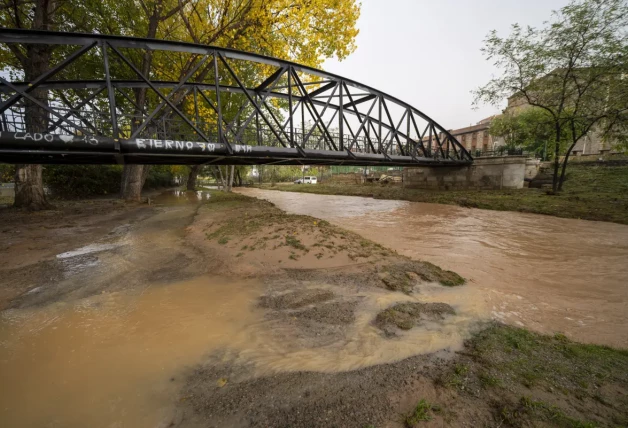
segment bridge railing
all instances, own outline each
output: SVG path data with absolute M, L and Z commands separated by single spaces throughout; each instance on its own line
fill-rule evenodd
M 51 108 L 61 116 L 66 117 L 65 128 L 55 129 L 52 122 L 48 130 L 67 135 L 75 135 L 69 129 L 71 123 L 77 127 L 86 127 L 96 135 L 106 135 L 111 132 L 111 125 L 108 114 L 92 109 L 77 110 L 52 104 Z M 148 139 L 188 141 L 197 139 L 198 135 L 180 118 L 164 116 L 143 129 L 137 137 Z M 250 125 L 246 127 L 236 126 L 226 129 L 230 136 L 237 139 L 238 144 L 263 147 L 282 147 L 269 126 L 260 125 Z M 369 145 L 367 136 L 354 138 L 352 135 L 344 134 L 342 141 L 350 147 L 349 151 L 356 153 L 378 153 L 380 146 L 391 146 L 388 153 L 394 156 L 403 156 L 402 152 L 394 145 L 394 138 L 378 141 L 378 146 L 375 150 Z M 292 140 L 293 144 L 302 148 L 312 150 L 325 150 L 325 136 L 311 125 L 309 128 L 294 128 Z M 0 131 L 17 132 L 27 132 L 24 117 L 25 107 L 18 106 L 3 113 L 0 117 Z M 142 115 L 132 114 L 118 114 L 118 125 L 121 133 L 130 135 L 132 131 L 143 119 Z M 202 120 L 194 123 L 210 140 L 218 141 L 219 131 L 216 124 Z M 330 131 L 329 135 L 336 144 L 340 144 L 341 138 L 338 132 Z M 440 151 L 431 155 L 436 159 L 441 157 Z

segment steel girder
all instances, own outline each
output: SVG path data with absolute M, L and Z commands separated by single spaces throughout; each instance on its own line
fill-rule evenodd
M 58 62 L 49 70 L 31 81 L 9 81 L 0 75 L 0 163 L 55 163 L 220 164 L 281 164 L 439 166 L 464 165 L 473 161 L 472 157 L 448 131 L 422 112 L 396 98 L 363 84 L 323 71 L 275 58 L 218 47 L 162 40 L 87 34 L 0 29 L 0 43 L 54 45 Z M 29 125 L 28 114 L 37 114 L 47 125 L 34 130 Z M 146 75 L 138 64 L 147 52 L 152 57 L 152 68 Z

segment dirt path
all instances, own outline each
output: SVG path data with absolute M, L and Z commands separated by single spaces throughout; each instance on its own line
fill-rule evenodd
M 249 427 L 358 427 L 411 426 L 428 419 L 433 426 L 519 426 L 539 423 L 572 426 L 585 421 L 621 425 L 627 394 L 628 355 L 624 352 L 570 343 L 565 337 L 543 337 L 516 328 L 487 324 L 491 313 L 477 293 L 456 274 L 427 263 L 409 259 L 360 236 L 313 217 L 289 215 L 265 201 L 215 192 L 208 194 L 169 193 L 155 199 L 151 205 L 127 206 L 101 200 L 89 208 L 70 205 L 55 213 L 5 219 L 7 242 L 2 251 L 0 333 L 0 399 L 0 426 Z M 68 226 L 41 228 L 48 223 Z

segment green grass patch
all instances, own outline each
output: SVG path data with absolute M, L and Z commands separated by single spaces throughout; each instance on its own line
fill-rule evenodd
M 443 319 L 447 315 L 453 315 L 455 313 L 452 307 L 444 303 L 425 303 L 413 302 L 411 303 L 400 303 L 386 309 L 378 314 L 375 320 L 375 325 L 385 331 L 390 331 L 389 327 L 394 326 L 403 330 L 408 330 L 419 324 L 422 320 L 430 320 L 430 321 Z
M 574 342 L 562 335 L 542 335 L 523 329 L 492 322 L 465 343 L 465 348 L 452 363 L 444 367 L 435 380 L 437 385 L 454 389 L 472 402 L 490 402 L 496 426 L 522 427 L 537 426 L 549 426 L 579 428 L 602 426 L 628 426 L 628 416 L 624 411 L 628 406 L 628 369 L 628 350 Z
M 511 426 L 518 427 L 529 426 L 525 423 L 530 420 L 548 423 L 552 426 L 563 428 L 597 428 L 598 424 L 588 421 L 583 421 L 566 415 L 561 409 L 554 405 L 541 401 L 533 399 L 527 396 L 523 396 L 516 404 L 502 407 L 499 416 L 501 420 Z
M 500 386 L 502 383 L 499 378 L 496 377 L 489 373 L 480 373 L 479 375 L 479 379 L 483 387 L 487 388 L 490 387 Z
M 285 238 L 285 244 L 291 247 L 304 251 L 308 251 L 307 247 L 304 245 L 302 243 L 299 239 L 291 235 L 286 235 Z
M 470 367 L 467 377 L 471 383 L 475 382 L 482 387 L 501 386 L 512 389 L 521 386 L 528 388 L 538 388 L 555 393 L 559 392 L 582 399 L 608 400 L 601 393 L 600 387 L 607 383 L 613 383 L 624 388 L 628 385 L 628 350 L 618 349 L 597 345 L 572 342 L 562 335 L 548 336 L 535 333 L 524 329 L 498 324 L 494 324 L 477 334 L 468 343 L 469 353 L 473 358 L 466 360 Z M 443 383 L 460 375 L 456 370 Z
M 417 426 L 420 422 L 425 421 L 430 421 L 432 418 L 431 414 L 432 405 L 424 399 L 420 400 L 411 413 L 406 416 L 404 421 L 406 428 L 413 428 Z

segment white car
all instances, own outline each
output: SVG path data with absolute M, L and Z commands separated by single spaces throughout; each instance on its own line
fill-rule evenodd
M 294 181 L 295 184 L 317 184 L 317 177 L 315 176 L 306 176 L 302 178 Z

